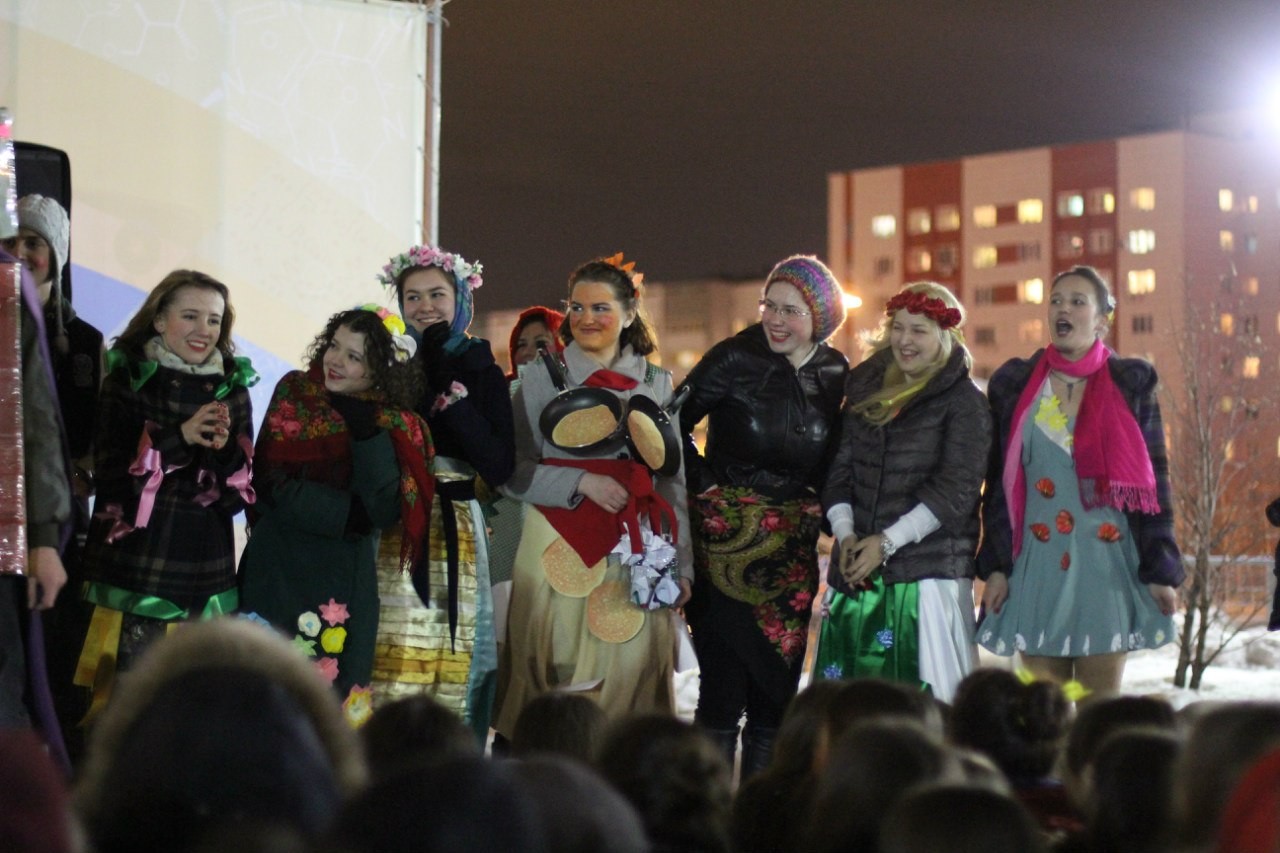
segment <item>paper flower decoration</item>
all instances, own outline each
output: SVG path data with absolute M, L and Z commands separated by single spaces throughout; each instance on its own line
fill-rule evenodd
M 320 639 L 321 647 L 327 652 L 334 654 L 342 652 L 344 647 L 347 633 L 344 627 L 332 627 L 324 630 L 321 634 Z
M 322 657 L 312 662 L 318 673 L 330 683 L 335 681 L 339 672 L 338 663 L 335 658 L 327 657 Z
M 358 728 L 366 723 L 373 713 L 372 687 L 367 686 L 354 685 L 342 705 L 344 716 L 351 728 Z
M 308 657 L 316 657 L 315 644 L 315 640 L 309 640 L 300 635 L 295 635 L 292 641 L 293 647 Z
M 306 611 L 298 617 L 297 624 L 299 631 L 309 637 L 316 637 L 322 627 L 319 616 L 313 611 Z
M 323 604 L 319 606 L 320 614 L 324 621 L 331 626 L 342 624 L 350 617 L 346 603 L 337 603 L 332 597 L 327 604 Z

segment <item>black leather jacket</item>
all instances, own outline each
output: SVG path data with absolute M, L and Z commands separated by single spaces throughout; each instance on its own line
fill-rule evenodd
M 684 436 L 686 477 L 690 495 L 698 494 L 715 485 L 749 487 L 772 498 L 787 501 L 809 490 L 818 492 L 837 440 L 844 381 L 848 368 L 846 356 L 825 344 L 797 371 L 784 356 L 771 351 L 760 324 L 756 324 L 712 347 L 684 381 L 693 389 L 680 410 L 680 426 Z M 699 453 L 690 433 L 704 417 L 709 417 L 705 457 Z

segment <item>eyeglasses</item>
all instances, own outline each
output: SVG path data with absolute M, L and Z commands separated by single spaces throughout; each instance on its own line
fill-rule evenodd
M 779 315 L 788 320 L 802 318 L 810 316 L 810 312 L 799 307 L 791 305 L 780 306 L 768 299 L 761 298 L 758 302 L 759 310 L 761 315 L 770 314 Z

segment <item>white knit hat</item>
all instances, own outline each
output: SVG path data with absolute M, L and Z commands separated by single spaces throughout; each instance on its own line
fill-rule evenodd
M 18 202 L 17 207 L 19 226 L 36 232 L 49 244 L 52 256 L 51 261 L 54 282 L 60 289 L 62 270 L 68 259 L 70 226 L 68 214 L 57 200 L 37 194 L 23 196 Z

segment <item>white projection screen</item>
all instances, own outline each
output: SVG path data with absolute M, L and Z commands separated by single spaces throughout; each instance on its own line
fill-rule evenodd
M 428 12 L 420 4 L 354 0 L 0 0 L 0 102 L 14 113 L 14 138 L 66 150 L 71 159 L 73 293 L 75 310 L 110 337 L 118 333 L 152 287 L 174 268 L 200 269 L 229 284 L 236 313 L 237 348 L 252 358 L 263 377 L 252 396 L 259 423 L 276 381 L 284 371 L 300 366 L 302 351 L 332 312 L 364 302 L 391 303 L 374 278 L 386 258 L 416 241 L 422 230 Z

